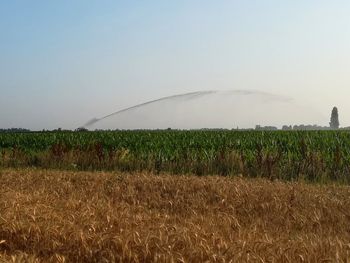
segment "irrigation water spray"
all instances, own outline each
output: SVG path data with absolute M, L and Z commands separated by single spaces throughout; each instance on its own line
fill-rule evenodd
M 83 127 L 93 127 L 105 129 L 114 129 L 127 126 L 131 126 L 134 128 L 165 128 L 169 127 L 176 128 L 232 128 L 238 126 L 242 128 L 254 127 L 256 124 L 267 125 L 280 126 L 284 124 L 288 125 L 305 123 L 312 124 L 322 122 L 323 116 L 313 111 L 307 107 L 300 106 L 291 98 L 274 94 L 252 90 L 240 90 L 218 91 L 209 90 L 211 91 L 200 91 L 164 97 L 139 104 L 123 109 L 99 118 L 95 118 L 87 122 Z

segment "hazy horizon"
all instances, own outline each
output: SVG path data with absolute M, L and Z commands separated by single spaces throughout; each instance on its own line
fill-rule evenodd
M 280 128 L 285 125 L 315 124 L 323 122 L 324 116 L 307 105 L 303 105 L 289 97 L 259 91 L 247 90 L 228 90 L 224 91 L 206 91 L 194 92 L 166 97 L 132 106 L 104 116 L 95 117 L 82 126 L 91 129 L 106 129 L 110 130 L 119 129 L 150 129 L 154 128 L 163 129 L 171 128 L 180 129 L 223 128 L 229 129 L 236 128 L 255 128 L 256 125 L 268 126 L 272 126 Z
M 93 118 L 99 118 L 131 106 L 168 96 L 193 92 L 230 90 L 257 91 L 292 98 L 297 106 L 297 114 L 287 107 L 284 120 L 298 120 L 302 107 L 316 114 L 306 113 L 314 122 L 304 124 L 328 125 L 332 106 L 338 106 L 341 126 L 350 126 L 350 104 L 346 102 L 350 96 L 348 85 L 350 81 L 350 20 L 348 16 L 350 9 L 350 2 L 342 1 L 246 1 L 151 1 L 134 3 L 122 1 L 73 1 L 64 0 L 55 2 L 39 0 L 27 1 L 13 0 L 0 3 L 0 91 L 0 129 L 15 127 L 35 130 L 60 128 L 75 129 Z M 180 106 L 173 104 L 168 110 L 148 108 L 141 114 L 133 114 L 125 117 L 125 127 L 147 126 L 145 120 L 154 128 L 176 121 L 177 125 L 194 124 L 199 120 L 214 125 L 220 124 L 224 126 L 232 119 L 232 129 L 238 118 L 237 97 L 223 98 L 217 96 L 215 103 L 203 98 L 195 101 L 195 110 L 186 103 L 176 116 L 171 109 Z M 279 116 L 266 116 L 266 123 L 261 123 L 261 116 L 252 108 L 246 115 L 251 123 L 265 125 L 282 122 L 283 118 Z M 249 111 L 249 100 L 240 99 L 240 108 Z M 275 111 L 276 104 L 272 104 L 265 111 Z M 288 125 L 302 124 L 302 117 L 300 123 L 284 123 Z M 231 107 L 226 107 L 231 101 L 236 103 Z

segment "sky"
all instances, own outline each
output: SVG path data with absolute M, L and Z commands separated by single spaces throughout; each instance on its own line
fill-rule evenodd
M 186 0 L 168 1 L 68 0 L 53 1 L 35 0 L 6 0 L 0 2 L 0 128 L 21 127 L 35 130 L 60 128 L 75 129 L 95 117 L 100 117 L 124 108 L 161 97 L 197 91 L 216 90 L 256 90 L 291 97 L 301 103 L 308 105 L 325 116 L 319 125 L 327 125 L 332 107 L 338 106 L 342 126 L 350 125 L 350 20 L 350 2 L 337 0 L 332 1 L 320 0 L 260 0 L 238 1 Z

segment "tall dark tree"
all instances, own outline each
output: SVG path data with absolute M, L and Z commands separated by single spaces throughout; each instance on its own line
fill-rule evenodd
M 339 123 L 339 118 L 338 111 L 337 107 L 334 107 L 331 114 L 330 127 L 332 129 L 338 129 L 340 124 Z

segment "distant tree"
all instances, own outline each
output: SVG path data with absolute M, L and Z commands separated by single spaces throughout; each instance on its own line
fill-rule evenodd
M 84 127 L 80 127 L 74 130 L 77 132 L 87 132 L 88 130 L 88 129 Z
M 11 133 L 23 133 L 32 132 L 28 129 L 18 128 L 11 128 L 7 129 L 0 129 L 0 132 Z
M 334 107 L 331 114 L 330 124 L 330 128 L 333 129 L 338 129 L 340 125 L 339 122 L 339 118 L 338 111 L 337 107 Z

